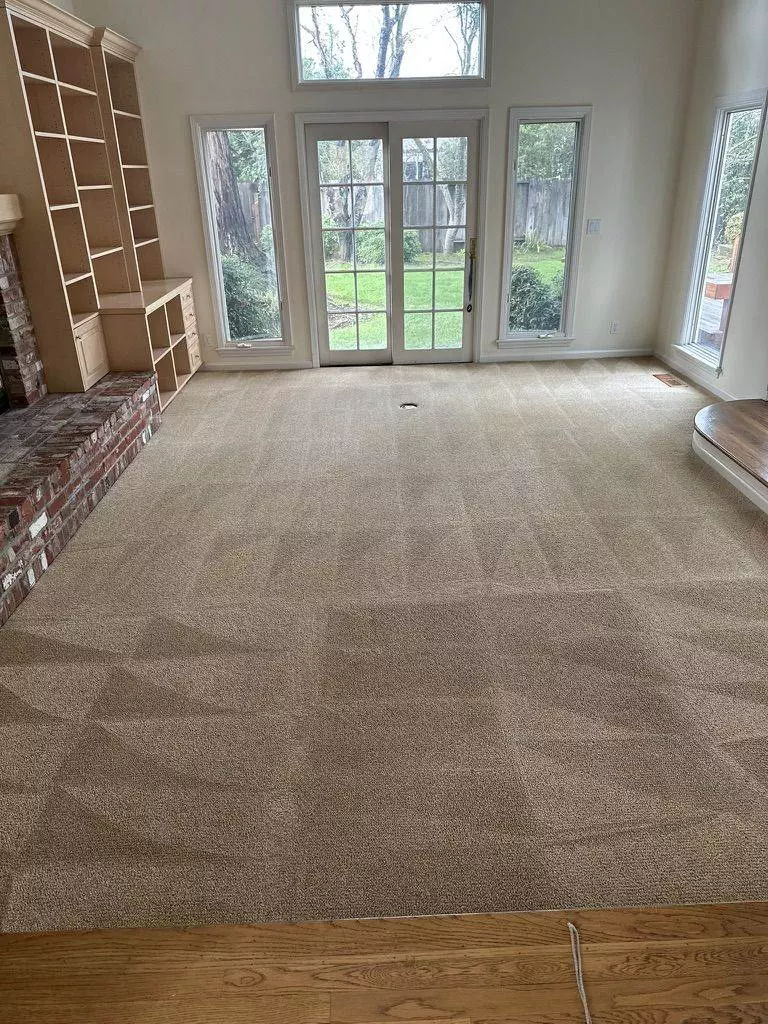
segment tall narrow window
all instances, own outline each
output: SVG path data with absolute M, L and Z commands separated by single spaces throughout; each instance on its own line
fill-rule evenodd
M 590 112 L 582 107 L 545 111 L 534 109 L 512 110 L 510 125 L 510 143 L 504 281 L 500 335 L 500 342 L 564 337 L 571 332 L 577 241 L 583 202 L 583 168 Z
M 219 347 L 283 343 L 286 337 L 281 290 L 282 268 L 280 236 L 272 168 L 272 122 L 242 124 L 215 117 L 193 119 L 209 256 L 219 323 Z
M 707 362 L 717 363 L 721 360 L 728 324 L 748 212 L 763 123 L 763 97 L 758 101 L 722 106 L 718 109 L 708 178 L 706 188 L 683 340 L 698 357 Z
M 448 2 L 425 0 L 397 3 L 382 3 L 360 0 L 356 3 L 335 3 L 330 0 L 315 4 L 294 0 L 293 23 L 299 84 L 326 82 L 343 82 L 443 79 L 482 81 L 486 75 L 487 13 L 490 0 L 452 0 Z

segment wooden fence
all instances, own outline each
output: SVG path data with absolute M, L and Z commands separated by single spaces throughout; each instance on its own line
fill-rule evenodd
M 567 245 L 571 210 L 572 182 L 568 180 L 532 180 L 517 182 L 515 210 L 515 241 L 532 239 L 552 247 L 562 247 Z

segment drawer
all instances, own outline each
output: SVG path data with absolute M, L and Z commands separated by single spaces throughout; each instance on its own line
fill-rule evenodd
M 109 364 L 103 329 L 100 317 L 95 318 L 76 328 L 74 332 L 75 345 L 85 388 L 89 388 L 109 371 Z
M 188 335 L 193 334 L 197 334 L 197 323 L 194 308 L 191 311 L 183 310 L 183 314 L 185 333 Z
M 189 357 L 190 368 L 193 373 L 202 363 L 199 345 L 196 335 L 194 339 L 190 338 L 187 339 L 187 349 Z

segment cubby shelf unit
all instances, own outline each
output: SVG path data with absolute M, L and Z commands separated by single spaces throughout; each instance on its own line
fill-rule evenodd
M 45 0 L 0 0 L 0 122 L 6 127 L 0 172 L 3 189 L 20 194 L 25 216 L 15 233 L 22 268 L 35 268 L 25 275 L 30 307 L 50 391 L 84 391 L 109 370 L 156 370 L 167 403 L 200 364 L 190 279 L 165 280 L 134 63 L 139 48 L 109 29 L 96 29 Z M 152 352 L 150 310 L 151 300 L 157 299 L 173 339 L 155 365 Z M 193 330 L 181 330 L 183 291 Z

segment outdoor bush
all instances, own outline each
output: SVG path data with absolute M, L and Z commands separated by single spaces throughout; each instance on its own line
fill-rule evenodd
M 259 241 L 259 245 L 266 258 L 271 261 L 273 257 L 274 247 L 274 239 L 273 230 L 271 225 L 267 225 L 262 229 Z
M 521 266 L 513 270 L 511 276 L 510 303 L 510 322 L 509 326 L 511 331 L 528 331 L 535 330 L 544 331 L 557 330 L 560 326 L 560 301 L 555 291 L 549 287 L 533 267 Z
M 222 257 L 222 269 L 230 335 L 232 341 L 280 337 L 280 319 L 278 302 L 273 290 L 267 287 L 263 271 L 259 266 L 231 253 Z
M 358 262 L 362 263 L 382 266 L 385 261 L 385 234 L 383 229 L 380 231 L 362 232 L 357 235 L 357 252 Z M 406 230 L 403 237 L 404 255 L 406 263 L 413 263 L 422 252 L 420 237 L 418 231 L 412 230 Z

